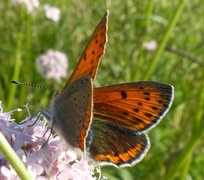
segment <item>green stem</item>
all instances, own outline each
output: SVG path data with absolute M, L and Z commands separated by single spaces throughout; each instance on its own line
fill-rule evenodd
M 17 42 L 16 52 L 15 61 L 14 72 L 11 80 L 17 80 L 19 79 L 21 63 L 22 60 L 21 59 L 22 54 L 21 53 L 22 48 L 23 34 L 23 23 L 21 24 L 21 28 L 19 32 L 18 31 Z M 7 108 L 10 109 L 12 109 L 12 106 L 15 98 L 16 90 L 17 86 L 11 86 L 12 88 L 11 87 L 9 94 L 10 92 L 8 99 L 8 104 Z M 20 17 L 21 15 L 21 22 L 25 21 L 24 20 L 25 16 L 25 9 L 22 5 L 21 7 L 21 9 L 20 13 L 21 11 Z
M 162 37 L 162 41 L 160 42 L 157 50 L 150 66 L 150 67 L 145 74 L 144 80 L 149 79 L 150 77 L 153 73 L 155 69 L 158 62 L 159 58 L 165 47 L 170 37 L 171 32 L 172 34 L 173 29 L 175 26 L 184 8 L 185 4 L 185 0 L 181 0 L 179 5 L 175 13 L 175 14 L 166 30 L 166 31 L 163 38 Z
M 177 159 L 175 163 L 173 165 L 169 172 L 167 174 L 165 179 L 167 180 L 171 180 L 175 178 L 174 177 L 178 171 L 184 163 L 186 159 L 186 157 L 187 157 L 191 154 L 192 154 L 193 151 L 198 143 L 199 142 L 202 131 L 198 131 L 199 133 L 195 134 L 197 135 L 192 136 L 189 142 L 186 146 L 185 148 Z
M 153 0 L 149 0 L 148 2 L 147 15 L 145 23 L 145 27 L 147 28 L 150 27 L 151 20 L 152 18 L 153 4 Z
M 186 175 L 189 169 L 190 164 L 192 160 L 192 153 L 189 153 L 188 157 L 185 159 L 185 162 L 183 168 L 182 167 L 183 171 L 182 169 L 180 180 L 186 180 Z
M 139 80 L 143 80 L 143 73 L 141 73 L 141 70 L 144 64 L 144 52 L 143 48 L 140 48 L 139 55 L 138 54 L 137 58 L 134 57 L 134 52 L 135 52 L 137 48 L 135 48 L 132 54 L 133 54 L 130 58 L 131 59 L 136 59 L 136 60 L 136 64 L 134 67 L 131 62 L 130 65 L 129 64 L 132 73 L 132 77 L 131 79 L 132 81 Z M 149 0 L 147 4 L 148 4 L 146 16 L 145 21 L 144 27 L 143 27 L 145 30 L 145 32 L 148 32 L 148 28 L 150 27 L 152 17 L 153 7 L 154 7 L 153 0 Z M 146 40 L 147 33 L 144 33 L 143 39 L 140 41 L 144 41 L 145 38 Z
M 30 175 L 29 175 L 25 166 L 21 160 L 19 158 L 15 152 L 5 138 L 1 132 L 0 133 L 0 150 L 5 157 L 14 169 L 21 179 L 26 180 L 30 180 L 32 179 Z
M 198 102 L 197 111 L 194 113 L 198 115 L 195 117 L 195 121 L 200 123 L 198 127 L 193 129 L 191 138 L 182 152 L 176 160 L 172 167 L 169 171 L 166 176 L 166 180 L 170 180 L 174 178 L 174 177 L 178 171 L 184 164 L 186 160 L 186 158 L 192 155 L 194 150 L 199 142 L 201 136 L 203 132 L 204 122 L 202 119 L 204 114 L 203 110 L 204 104 L 204 81 L 202 81 L 202 83 L 198 92 Z
M 30 76 L 25 76 L 23 80 L 26 82 L 30 82 L 30 77 L 33 77 L 33 68 L 32 66 L 33 64 L 31 60 L 31 33 L 32 19 L 30 14 L 28 14 L 26 18 L 26 32 L 24 34 L 25 38 L 24 49 L 25 50 L 24 57 L 25 59 L 23 65 L 25 67 L 22 72 L 23 74 L 27 74 Z M 20 105 L 25 104 L 25 100 L 27 95 L 26 92 L 26 88 L 22 88 L 19 99 L 20 101 Z

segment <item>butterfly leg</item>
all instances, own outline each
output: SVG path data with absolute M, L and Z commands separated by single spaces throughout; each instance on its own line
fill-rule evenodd
M 51 127 L 47 129 L 43 136 L 44 137 L 46 133 L 47 133 L 49 129 L 51 130 L 49 135 L 46 141 L 43 145 L 42 148 L 48 143 L 51 137 L 53 130 L 54 124 L 54 120 L 55 118 L 53 116 L 53 120 L 51 124 Z

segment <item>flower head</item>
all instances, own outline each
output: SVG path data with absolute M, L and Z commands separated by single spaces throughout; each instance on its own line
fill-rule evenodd
M 75 152 L 71 150 L 69 146 L 60 140 L 58 136 L 53 136 L 47 144 L 43 146 L 51 132 L 50 133 L 50 129 L 46 134 L 47 129 L 44 122 L 38 121 L 33 126 L 27 126 L 32 124 L 36 121 L 36 117 L 34 118 L 26 118 L 22 123 L 18 124 L 13 121 L 10 121 L 10 116 L 8 116 L 9 113 L 4 113 L 0 103 L 0 130 L 17 154 L 21 159 L 24 163 L 27 168 L 33 179 L 71 179 L 75 180 L 84 179 L 91 180 L 96 179 L 93 175 L 94 165 L 89 165 L 86 159 L 77 160 L 77 156 Z M 2 154 L 0 152 L 0 179 L 19 179 L 16 173 L 14 170 L 9 164 Z
M 143 44 L 144 48 L 149 51 L 155 51 L 157 48 L 157 42 L 154 40 L 150 40 L 152 41 L 148 41 Z
M 39 7 L 39 0 L 12 0 L 10 1 L 14 3 L 25 4 L 26 8 L 28 12 L 32 12 L 35 8 Z
M 44 5 L 44 8 L 45 14 L 47 18 L 52 20 L 56 22 L 58 22 L 60 18 L 60 10 L 58 8 L 50 6 L 51 5 Z
M 38 58 L 37 57 L 36 63 L 38 67 L 39 71 L 43 77 L 48 79 L 50 78 L 54 79 L 58 82 L 60 82 L 62 78 L 68 77 L 67 76 L 68 60 L 67 56 L 63 53 L 59 52 L 60 51 L 49 50 L 47 53 L 42 55 Z

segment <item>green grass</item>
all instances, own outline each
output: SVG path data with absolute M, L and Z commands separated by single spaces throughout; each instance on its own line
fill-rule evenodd
M 40 84 L 58 89 L 62 88 L 66 81 L 65 79 L 60 85 L 53 80 L 45 80 L 38 74 L 35 64 L 35 59 L 50 48 L 65 52 L 69 57 L 69 74 L 72 72 L 94 28 L 107 9 L 110 11 L 109 20 L 109 41 L 107 45 L 106 53 L 101 62 L 95 84 L 97 86 L 143 80 L 153 80 L 172 84 L 175 88 L 175 98 L 171 109 L 159 125 L 148 133 L 151 141 L 151 148 L 147 155 L 142 162 L 130 168 L 117 169 L 113 167 L 102 167 L 102 174 L 112 180 L 117 179 L 153 179 L 202 179 L 204 175 L 204 149 L 203 145 L 204 109 L 204 53 L 203 28 L 204 20 L 203 16 L 204 6 L 202 0 L 188 1 L 150 1 L 119 1 L 67 1 L 63 0 L 55 1 L 50 1 L 50 4 L 57 6 L 61 9 L 61 20 L 57 23 L 47 20 L 43 13 L 42 7 L 35 13 L 28 14 L 24 7 L 13 5 L 8 1 L 4 0 L 0 5 L 0 64 L 0 98 L 3 102 L 4 111 L 8 111 L 20 107 L 28 103 L 32 113 L 42 108 L 48 107 L 53 96 L 52 92 L 41 89 L 12 85 L 9 80 Z M 154 52 L 147 51 L 142 46 L 144 41 L 154 40 L 158 42 L 158 49 Z M 15 113 L 13 117 L 18 120 L 26 116 L 26 110 L 21 113 Z

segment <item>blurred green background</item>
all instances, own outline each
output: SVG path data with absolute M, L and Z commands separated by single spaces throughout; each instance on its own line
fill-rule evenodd
M 204 178 L 204 142 L 203 138 L 204 120 L 204 59 L 204 4 L 202 0 L 188 1 L 149 0 L 141 1 L 137 0 L 117 1 L 108 0 L 104 1 L 79 0 L 73 1 L 60 0 L 56 1 L 40 1 L 40 6 L 30 13 L 26 12 L 25 7 L 7 0 L 2 0 L 0 6 L 0 100 L 2 100 L 4 111 L 20 108 L 28 102 L 31 113 L 43 108 L 48 107 L 54 94 L 50 91 L 36 88 L 12 85 L 10 80 L 39 84 L 60 89 L 65 85 L 66 79 L 59 85 L 53 80 L 45 80 L 38 72 L 35 63 L 35 59 L 50 49 L 58 50 L 67 54 L 69 58 L 69 74 L 72 72 L 96 25 L 108 8 L 110 12 L 109 19 L 108 42 L 105 55 L 102 59 L 94 86 L 100 86 L 125 82 L 132 82 L 142 80 L 153 80 L 172 84 L 175 88 L 175 99 L 169 112 L 157 127 L 149 132 L 151 143 L 151 148 L 143 161 L 133 167 L 119 169 L 112 167 L 102 167 L 102 174 L 112 180 L 129 179 L 146 179 L 150 180 L 159 179 L 194 179 L 198 180 Z M 46 4 L 58 7 L 61 11 L 61 17 L 58 23 L 46 18 L 42 8 Z M 144 43 L 153 40 L 157 42 L 157 50 L 151 51 L 145 48 Z M 13 118 L 20 120 L 28 115 L 25 109 L 21 112 L 14 113 Z

